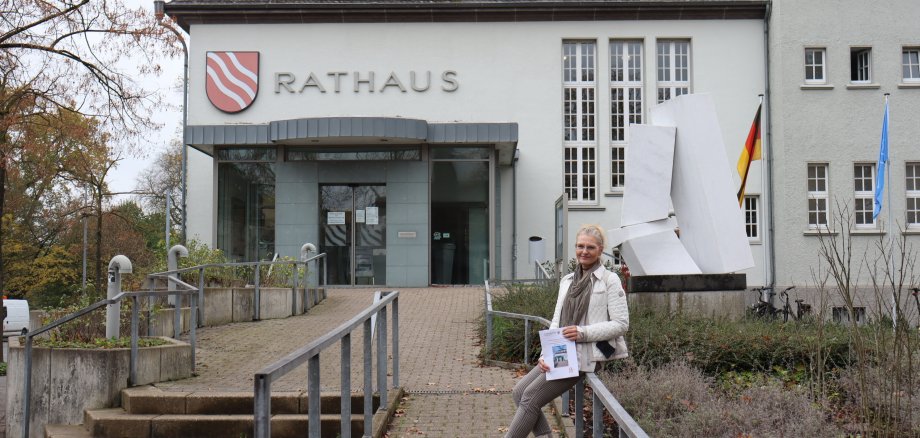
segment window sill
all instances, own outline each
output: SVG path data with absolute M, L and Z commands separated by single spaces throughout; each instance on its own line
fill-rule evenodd
M 900 83 L 896 86 L 900 89 L 920 89 L 920 82 L 912 82 L 908 83 Z
M 902 234 L 907 235 L 920 235 L 920 228 L 908 228 L 902 232 Z
M 834 230 L 830 230 L 826 229 L 824 230 L 811 229 L 803 231 L 803 236 L 819 236 L 823 235 L 828 236 L 834 236 L 838 234 L 838 232 Z
M 612 191 L 604 194 L 605 197 L 623 197 L 624 193 L 623 191 Z
M 758 239 L 749 239 L 748 243 L 751 245 L 761 245 L 763 244 L 762 240 Z
M 568 211 L 605 211 L 606 209 L 605 207 L 597 206 L 590 206 L 578 205 L 572 206 L 574 205 L 569 205 L 568 207 Z
M 834 86 L 829 84 L 804 84 L 800 86 L 800 89 L 805 90 L 831 90 L 835 87 Z
M 851 235 L 884 235 L 887 233 L 883 230 L 877 229 L 852 229 L 850 232 Z
M 851 90 L 862 89 L 879 89 L 880 85 L 876 83 L 851 83 L 846 85 L 846 88 Z

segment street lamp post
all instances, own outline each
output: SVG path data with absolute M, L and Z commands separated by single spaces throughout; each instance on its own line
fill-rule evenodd
M 188 88 L 188 61 L 189 57 L 188 50 L 185 40 L 181 33 L 172 26 L 163 21 L 165 13 L 165 0 L 154 0 L 154 11 L 159 25 L 169 30 L 176 35 L 182 46 L 184 58 L 183 75 L 183 94 L 182 107 L 183 111 L 182 130 L 181 184 L 181 243 L 186 246 L 187 200 L 187 180 L 188 146 L 185 139 L 187 124 Z

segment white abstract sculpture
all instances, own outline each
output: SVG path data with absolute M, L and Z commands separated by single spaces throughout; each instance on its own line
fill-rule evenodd
M 744 226 L 744 219 L 736 200 L 730 170 L 714 106 L 710 97 L 704 94 L 678 96 L 651 109 L 651 125 L 631 125 L 626 180 L 620 229 L 609 230 L 610 246 L 622 244 L 621 253 L 633 275 L 721 274 L 740 271 L 754 265 Z M 677 219 L 667 217 L 671 203 Z M 674 232 L 676 224 L 680 226 L 680 239 Z

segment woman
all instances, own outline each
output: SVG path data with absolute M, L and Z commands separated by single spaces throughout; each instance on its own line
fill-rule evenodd
M 536 367 L 516 384 L 512 394 L 514 401 L 518 407 L 505 438 L 525 438 L 532 431 L 537 438 L 551 437 L 551 429 L 542 412 L 542 407 L 571 388 L 583 378 L 586 372 L 594 372 L 603 361 L 627 357 L 626 344 L 622 337 L 628 328 L 628 312 L 625 292 L 617 275 L 604 268 L 600 261 L 605 242 L 604 233 L 598 225 L 585 225 L 576 234 L 576 270 L 562 279 L 550 328 L 563 327 L 562 332 L 565 337 L 575 342 L 580 374 L 576 377 L 556 380 L 546 380 L 545 374 L 550 368 L 541 357 Z

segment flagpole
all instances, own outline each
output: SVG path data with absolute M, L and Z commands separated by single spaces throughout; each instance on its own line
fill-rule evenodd
M 768 239 L 765 238 L 763 230 L 760 230 L 760 238 L 762 242 L 763 260 L 763 284 L 767 286 L 768 274 L 768 262 L 767 243 Z M 761 193 L 759 210 L 763 212 L 765 193 L 767 188 L 765 178 L 766 173 L 762 165 L 761 178 Z M 767 156 L 765 138 L 762 127 L 763 123 L 763 117 L 759 121 L 761 126 L 757 128 L 761 131 L 761 157 L 764 162 L 766 162 L 765 156 Z M 762 112 L 763 109 L 764 94 L 759 94 L 759 107 Z M 758 218 L 761 223 L 766 222 L 762 219 L 766 216 L 762 213 L 760 218 Z M 766 229 L 766 227 L 761 228 Z
M 895 292 L 895 283 L 894 271 L 895 267 L 894 260 L 894 234 L 892 208 L 891 185 L 891 169 L 890 150 L 885 164 L 886 168 L 886 180 L 888 203 L 888 222 L 890 254 L 889 255 L 890 271 L 892 288 L 891 295 L 892 302 L 893 326 L 894 330 L 897 327 L 898 309 Z M 890 93 L 884 93 L 885 101 L 885 119 L 886 126 L 889 122 L 889 99 Z M 889 140 L 886 137 L 886 142 Z

